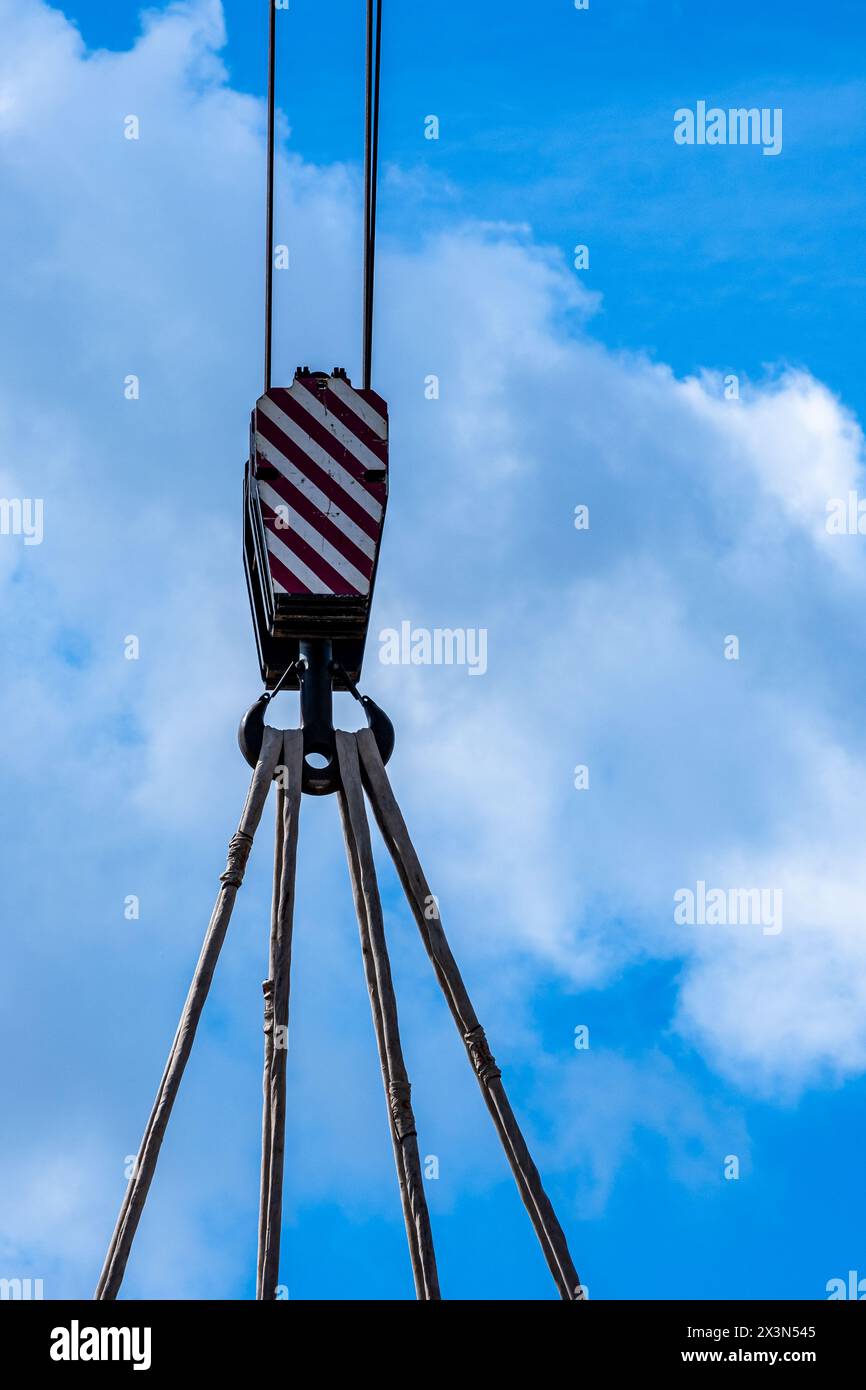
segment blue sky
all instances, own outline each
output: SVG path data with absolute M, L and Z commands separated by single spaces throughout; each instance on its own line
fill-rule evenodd
M 862 726 L 864 538 L 827 535 L 826 501 L 863 486 L 863 155 L 866 130 L 862 6 L 796 3 L 523 5 L 386 6 L 377 384 L 391 404 L 393 491 L 364 685 L 394 714 L 399 736 L 392 772 L 449 933 L 592 1298 L 824 1297 L 827 1280 L 866 1268 L 863 1234 L 866 748 Z M 91 1292 L 185 990 L 246 784 L 233 726 L 259 687 L 239 561 L 238 502 L 248 417 L 260 380 L 262 117 L 260 29 L 241 0 L 152 6 L 143 34 L 136 4 L 0 0 L 0 288 L 10 329 L 0 350 L 0 496 L 45 498 L 43 545 L 0 536 L 4 740 L 2 1026 L 6 1068 L 0 1108 L 0 1274 L 44 1277 L 47 1297 Z M 292 1015 L 284 1277 L 293 1299 L 412 1296 L 335 805 L 304 804 Z M 269 889 L 269 822 L 265 821 L 127 1277 L 129 1296 L 250 1297 L 255 1252 L 260 1080 L 259 1016 Z M 278 285 L 277 374 L 303 361 L 357 368 L 361 5 L 330 5 L 325 66 L 320 5 L 296 0 L 281 21 L 279 236 L 291 246 L 292 270 Z M 555 1292 L 386 864 L 381 871 L 422 1150 L 441 1160 L 428 1192 L 445 1296 L 551 1298 Z M 379 666 L 374 633 L 402 622 L 489 629 L 489 673 Z M 675 926 L 672 894 L 695 882 L 784 888 L 785 930 Z M 784 109 L 784 151 L 675 146 L 673 112 L 697 102 Z M 141 141 L 122 140 L 127 113 L 141 116 Z M 572 269 L 574 244 L 590 245 L 590 270 Z M 122 659 L 127 634 L 141 637 L 141 661 Z M 141 376 L 141 400 L 123 399 L 126 374 Z M 590 766 L 590 791 L 573 789 L 575 764 Z M 441 400 L 424 400 L 426 374 L 441 376 Z M 572 526 L 576 504 L 590 505 L 590 531 Z M 723 659 L 726 635 L 740 637 L 740 661 Z M 429 113 L 441 119 L 439 142 L 422 138 Z M 135 893 L 142 919 L 124 921 L 123 900 Z M 590 1050 L 573 1049 L 577 1025 L 589 1025 Z M 728 1154 L 740 1158 L 740 1180 L 723 1180 Z M 727 374 L 740 377 L 740 400 L 724 398 Z

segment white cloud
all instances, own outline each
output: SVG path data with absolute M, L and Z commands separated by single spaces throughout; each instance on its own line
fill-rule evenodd
M 851 558 L 851 550 L 826 532 L 827 503 L 830 498 L 845 498 L 861 477 L 864 438 L 859 424 L 827 388 L 803 370 L 788 370 L 776 381 L 755 389 L 745 382 L 740 409 L 734 408 L 722 395 L 719 378 L 691 379 L 682 384 L 681 391 L 691 405 L 697 419 L 710 422 L 723 447 L 726 442 L 728 467 L 753 474 L 768 497 L 779 505 L 788 523 L 801 529 L 827 550 L 827 559 L 843 560 Z
M 456 901 L 469 894 L 475 928 L 494 955 L 504 942 L 537 953 L 579 984 L 611 977 L 618 966 L 651 953 L 684 959 L 679 1023 L 720 1070 L 746 1087 L 770 1092 L 859 1073 L 864 1059 L 862 903 L 857 847 L 864 833 L 863 736 L 852 719 L 860 662 L 854 617 L 865 566 L 857 540 L 826 535 L 826 499 L 862 484 L 862 436 L 856 421 L 826 388 L 802 371 L 784 372 L 726 402 L 718 376 L 679 383 L 666 368 L 606 353 L 584 336 L 566 338 L 556 327 L 556 310 L 574 294 L 568 277 L 540 265 L 531 250 L 492 239 L 461 246 L 473 290 L 464 301 L 450 293 L 453 258 L 427 251 L 424 280 L 430 306 L 421 334 L 427 361 L 445 361 L 446 426 L 429 413 L 423 475 L 436 479 L 437 507 L 426 511 L 421 488 L 399 565 L 416 566 L 414 594 L 384 566 L 383 620 L 490 626 L 490 675 L 482 693 L 449 672 L 387 674 L 396 702 L 409 681 L 397 727 L 415 726 L 402 745 L 413 819 L 434 813 L 445 841 L 457 802 L 465 840 L 445 868 Z M 779 941 L 709 939 L 672 928 L 672 892 L 700 877 L 734 887 L 784 884 L 787 924 Z M 591 505 L 591 531 L 575 534 L 570 517 L 578 501 Z M 591 791 L 574 792 L 570 772 L 577 762 L 590 765 Z M 503 336 L 503 301 L 517 279 L 512 333 Z M 723 660 L 724 638 L 740 637 L 741 661 Z M 754 1009 L 772 979 L 773 1009 Z M 513 256 L 525 255 L 526 274 L 514 275 Z

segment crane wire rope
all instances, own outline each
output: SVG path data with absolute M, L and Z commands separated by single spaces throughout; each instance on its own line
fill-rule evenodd
M 265 394 L 270 390 L 272 375 L 273 283 L 274 257 L 274 181 L 275 145 L 275 77 L 276 55 L 276 6 L 273 0 L 268 0 L 269 8 L 268 86 L 267 107 L 266 240 L 265 319 L 264 380 Z
M 376 243 L 379 155 L 382 24 L 383 0 L 367 0 L 366 18 L 363 263 L 362 348 L 362 380 L 364 389 L 370 389 L 372 381 Z M 264 391 L 269 392 L 272 381 L 274 231 L 276 37 L 276 6 L 273 0 L 268 0 L 269 14 L 268 39 L 267 142 L 266 169 L 266 252 L 264 362 Z
M 367 32 L 365 98 L 365 162 L 363 350 L 363 389 L 370 389 L 372 380 L 374 299 L 379 149 L 380 78 L 381 70 L 382 0 L 367 0 Z

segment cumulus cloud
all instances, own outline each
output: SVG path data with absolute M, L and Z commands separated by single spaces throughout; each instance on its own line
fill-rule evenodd
M 845 406 L 804 368 L 779 368 L 729 401 L 714 370 L 685 381 L 639 354 L 611 353 L 592 334 L 599 300 L 524 227 L 442 224 L 418 246 L 385 236 L 379 265 L 378 385 L 391 402 L 393 490 L 365 681 L 399 727 L 393 777 L 458 951 L 476 977 L 497 966 L 481 997 L 515 1051 L 543 1059 L 546 1043 L 517 1001 L 543 979 L 594 989 L 652 957 L 670 961 L 680 981 L 671 1024 L 725 1078 L 774 1098 L 860 1073 L 866 1061 L 866 963 L 862 927 L 866 747 L 855 719 L 860 661 L 856 615 L 864 564 L 856 539 L 826 535 L 826 500 L 862 484 L 863 434 Z M 62 14 L 37 0 L 1 0 L 0 171 L 8 214 L 0 239 L 11 299 L 0 355 L 0 483 L 6 495 L 45 498 L 45 544 L 29 548 L 2 537 L 3 631 L 3 769 L 17 813 L 7 841 L 21 868 L 9 900 L 7 985 L 60 959 L 71 972 L 82 946 L 102 953 L 83 995 L 111 1037 L 124 1035 L 123 1000 L 105 1001 L 101 987 L 134 967 L 140 993 L 159 1002 L 141 1027 L 130 1090 L 153 1078 L 211 885 L 246 774 L 233 747 L 233 724 L 259 689 L 239 559 L 238 507 L 249 410 L 259 388 L 262 107 L 229 87 L 218 56 L 224 33 L 218 0 L 193 0 L 150 13 L 130 53 L 91 53 Z M 355 366 L 359 186 L 357 170 L 309 165 L 283 147 L 277 227 L 292 249 L 292 272 L 279 286 L 278 375 L 289 377 L 297 360 Z M 402 623 L 489 629 L 489 672 L 475 680 L 458 668 L 396 669 L 377 663 L 377 630 Z M 720 886 L 784 888 L 784 932 L 674 925 L 673 893 L 701 879 Z M 673 1137 L 686 1106 L 695 1134 L 713 1124 L 654 1054 L 635 1068 L 613 1056 L 607 1065 L 624 1108 L 657 1076 L 653 1117 Z M 143 883 L 160 955 L 118 941 L 111 912 Z M 315 852 L 322 918 L 346 897 L 334 823 Z M 365 1183 L 378 1162 L 363 1141 L 341 1166 L 344 1184 Z M 266 914 L 266 887 L 252 888 L 242 966 L 258 958 L 252 908 Z M 114 1140 L 128 1152 L 141 1109 L 124 1101 Z M 47 856 L 69 891 L 61 915 L 40 867 Z M 339 1008 L 340 972 L 319 981 L 323 1008 Z M 100 1028 L 83 1022 L 82 1060 L 99 1050 Z M 602 1194 L 611 1174 L 609 1151 L 591 1159 Z M 434 1004 L 423 995 L 414 1035 L 420 1043 Z M 141 637 L 142 660 L 123 661 L 125 635 Z M 574 765 L 590 767 L 590 790 L 574 790 Z M 246 1011 L 230 994 L 217 1000 L 229 1020 Z M 141 140 L 123 139 L 127 114 L 140 116 Z M 140 401 L 123 398 L 128 373 L 140 376 Z M 323 938 L 334 958 L 351 947 L 340 934 Z M 590 530 L 574 529 L 576 505 L 590 507 Z M 740 661 L 724 660 L 724 639 L 739 637 Z M 428 375 L 440 377 L 440 400 L 424 398 Z M 390 186 L 410 198 L 417 173 Z M 335 1142 L 322 1119 L 322 1153 Z M 86 1105 L 104 1118 L 91 1086 Z
M 728 401 L 718 375 L 679 382 L 665 367 L 603 351 L 584 331 L 565 335 L 557 324 L 562 307 L 580 302 L 570 278 L 527 247 L 490 235 L 462 250 L 472 282 L 513 282 L 512 257 L 524 255 L 515 332 L 502 343 L 500 298 L 487 319 L 477 298 L 464 305 L 447 297 L 452 258 L 427 254 L 431 303 L 449 310 L 425 318 L 426 359 L 445 362 L 449 423 L 427 446 L 442 503 L 432 515 L 421 494 L 408 531 L 417 570 L 426 567 L 431 581 L 391 596 L 386 568 L 384 609 L 434 626 L 444 618 L 490 627 L 490 677 L 483 694 L 442 674 L 431 699 L 427 673 L 416 673 L 400 719 L 416 726 L 407 750 L 417 815 L 441 805 L 443 837 L 456 783 L 467 840 L 447 867 L 456 898 L 472 895 L 476 927 L 495 953 L 504 938 L 540 954 L 579 985 L 610 978 L 625 962 L 655 954 L 683 959 L 683 995 L 676 1019 L 722 1071 L 748 1088 L 791 1090 L 810 1081 L 854 1075 L 861 1069 L 863 960 L 857 923 L 862 897 L 856 848 L 863 831 L 863 742 L 845 707 L 855 696 L 858 643 L 851 621 L 864 566 L 856 538 L 828 536 L 826 503 L 862 483 L 862 434 L 845 406 L 803 370 L 783 370 Z M 749 929 L 674 928 L 673 893 L 700 878 L 725 887 L 779 886 L 785 893 L 785 933 L 772 941 Z M 576 533 L 570 521 L 576 503 L 590 506 L 591 530 Z M 570 773 L 579 762 L 590 768 L 590 791 L 574 792 Z M 740 661 L 724 660 L 725 638 L 739 639 Z M 755 1008 L 772 983 L 773 1009 Z M 445 576 L 433 557 L 448 550 Z

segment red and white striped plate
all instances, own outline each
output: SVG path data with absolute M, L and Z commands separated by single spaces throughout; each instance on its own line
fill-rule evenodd
M 253 417 L 253 470 L 267 545 L 267 560 L 275 598 L 290 596 L 369 600 L 387 500 L 388 414 L 386 403 L 374 391 L 354 389 L 344 375 L 298 374 L 290 388 L 272 388 L 258 400 Z

